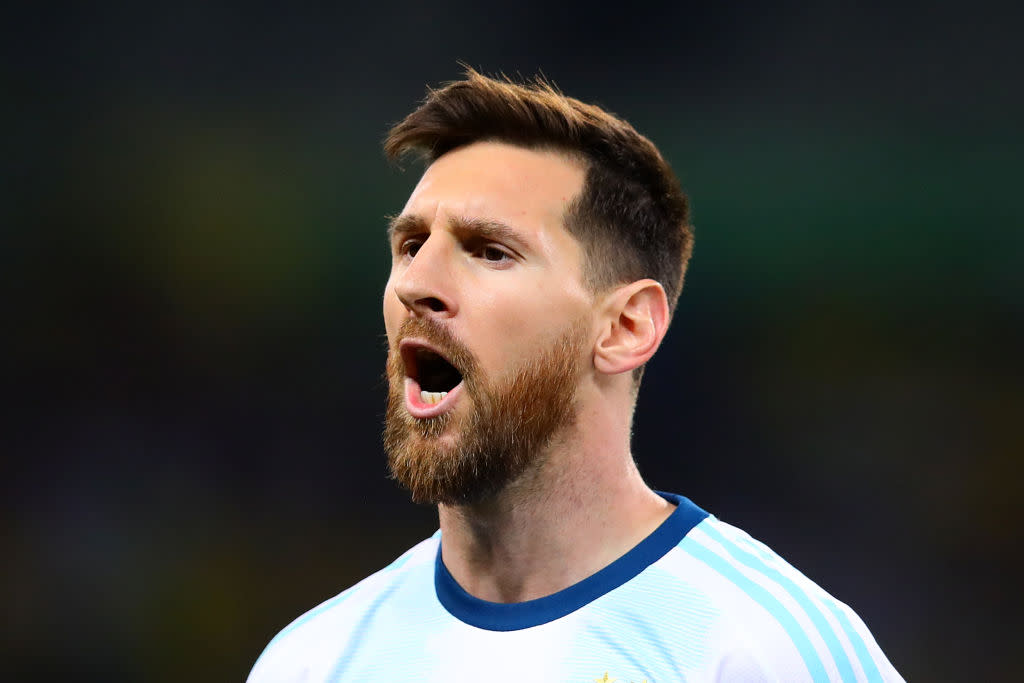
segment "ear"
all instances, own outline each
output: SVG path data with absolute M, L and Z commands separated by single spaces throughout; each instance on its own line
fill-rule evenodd
M 605 306 L 601 333 L 596 342 L 594 361 L 597 369 L 604 374 L 617 374 L 633 370 L 648 361 L 658 348 L 667 331 L 669 319 L 667 298 L 663 288 L 656 280 L 644 279 L 621 286 L 611 292 Z

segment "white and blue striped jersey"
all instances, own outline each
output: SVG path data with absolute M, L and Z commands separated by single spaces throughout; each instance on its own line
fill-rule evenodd
M 492 603 L 472 597 L 458 585 L 442 563 L 439 532 L 417 545 L 384 569 L 300 617 L 272 640 L 250 672 L 249 683 L 400 681 L 448 683 L 522 683 L 528 681 L 571 683 L 666 683 L 683 681 L 874 682 L 902 681 L 858 616 L 748 534 L 709 515 L 684 497 L 661 494 L 678 506 L 668 519 L 633 549 L 599 572 L 551 596 L 520 603 Z

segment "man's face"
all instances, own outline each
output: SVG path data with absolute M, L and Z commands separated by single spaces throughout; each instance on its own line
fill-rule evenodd
M 576 389 L 591 360 L 592 295 L 582 282 L 583 252 L 563 226 L 564 210 L 583 187 L 583 168 L 554 152 L 528 150 L 500 143 L 478 143 L 447 153 L 429 167 L 391 228 L 392 270 L 384 295 L 384 314 L 389 344 L 388 375 L 390 385 L 385 440 L 393 475 L 421 502 L 456 504 L 477 501 L 497 492 L 539 462 L 538 458 L 550 441 L 574 419 Z

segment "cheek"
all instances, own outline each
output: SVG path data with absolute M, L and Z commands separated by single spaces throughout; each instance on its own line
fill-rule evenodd
M 543 291 L 533 292 L 528 290 L 521 293 L 529 295 L 503 305 L 496 305 L 490 318 L 492 322 L 488 329 L 486 349 L 481 351 L 481 355 L 493 357 L 491 367 L 506 367 L 517 359 L 530 355 L 564 324 L 562 311 L 548 302 Z
M 403 307 L 391 287 L 389 283 L 384 292 L 382 309 L 386 332 L 389 340 L 393 340 L 401 321 L 401 312 Z

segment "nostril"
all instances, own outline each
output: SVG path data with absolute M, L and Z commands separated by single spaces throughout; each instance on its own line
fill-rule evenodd
M 421 300 L 424 304 L 430 308 L 434 312 L 441 312 L 445 310 L 445 306 L 442 301 L 434 297 L 430 297 Z

